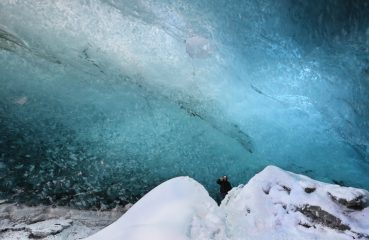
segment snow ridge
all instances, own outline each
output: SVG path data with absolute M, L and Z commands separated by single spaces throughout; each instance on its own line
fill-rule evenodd
M 261 172 L 257 174 L 245 185 L 241 185 L 231 190 L 219 207 L 209 195 L 202 185 L 188 177 L 178 177 L 161 184 L 146 195 L 139 201 L 125 214 L 111 225 L 85 240 L 101 240 L 105 239 L 114 240 L 122 239 L 139 240 L 174 240 L 198 240 L 202 239 L 227 240 L 256 239 L 335 239 L 369 239 L 369 192 L 365 190 L 323 183 L 304 176 L 285 171 L 275 166 L 268 166 Z

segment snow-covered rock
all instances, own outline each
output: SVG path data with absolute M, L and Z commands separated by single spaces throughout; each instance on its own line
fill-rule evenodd
M 368 205 L 369 193 L 364 190 L 318 182 L 305 176 L 295 174 L 285 171 L 273 166 L 268 166 L 261 172 L 253 177 L 246 185 L 235 188 L 230 192 L 221 204 L 221 208 L 226 213 L 227 223 L 233 239 L 244 239 L 243 236 L 248 236 L 253 239 L 353 239 L 363 237 L 369 238 L 369 208 L 363 208 Z M 355 202 L 364 209 L 358 210 L 352 209 L 348 202 Z
M 56 235 L 72 225 L 73 221 L 69 219 L 58 218 L 56 219 L 50 219 L 31 224 L 28 225 L 24 223 L 19 224 L 15 224 L 8 219 L 4 219 L 0 220 L 0 232 L 11 232 L 16 234 L 10 234 L 6 237 L 10 240 L 10 238 L 13 239 L 12 235 L 15 237 L 17 235 L 21 235 L 18 233 L 30 233 L 26 234 L 27 238 L 44 238 L 52 235 Z M 6 234 L 0 234 L 0 237 L 4 237 Z
M 41 206 L 35 206 L 31 207 L 17 204 L 6 203 L 6 201 L 0 204 L 0 240 L 26 240 L 30 239 L 57 240 L 71 240 L 82 239 L 100 230 L 118 219 L 127 209 L 115 209 L 108 211 L 95 211 L 79 210 L 63 207 Z
M 30 225 L 25 228 L 31 233 L 29 237 L 38 238 L 42 238 L 59 233 L 72 225 L 73 221 L 69 219 L 65 219 L 62 218 L 58 219 L 53 219 L 35 223 Z
M 369 239 L 369 210 L 368 205 L 369 195 L 368 191 L 318 182 L 305 176 L 295 174 L 285 171 L 273 166 L 268 166 L 261 172 L 253 177 L 246 185 L 242 185 L 233 189 L 222 202 L 220 208 L 209 196 L 206 190 L 197 182 L 187 177 L 180 177 L 169 180 L 155 188 L 129 209 L 127 213 L 111 225 L 90 237 L 86 240 L 113 240 L 117 239 L 144 240 L 221 239 L 227 240 L 256 239 L 335 239 Z

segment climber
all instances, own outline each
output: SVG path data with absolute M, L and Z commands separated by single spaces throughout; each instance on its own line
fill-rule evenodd
M 220 186 L 220 193 L 221 199 L 219 200 L 223 200 L 227 194 L 232 188 L 231 184 L 228 180 L 227 176 L 224 176 L 222 177 L 217 180 L 217 184 L 221 185 Z

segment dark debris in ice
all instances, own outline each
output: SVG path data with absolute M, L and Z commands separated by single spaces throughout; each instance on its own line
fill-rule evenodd
M 230 123 L 226 121 L 222 121 L 214 117 L 210 116 L 210 114 L 202 113 L 196 110 L 187 103 L 182 101 L 177 101 L 178 106 L 184 111 L 191 117 L 195 117 L 202 121 L 206 122 L 210 126 L 217 131 L 220 132 L 226 136 L 232 138 L 240 144 L 247 152 L 252 153 L 254 152 L 253 147 L 252 141 L 250 136 L 242 130 L 240 128 L 237 124 Z

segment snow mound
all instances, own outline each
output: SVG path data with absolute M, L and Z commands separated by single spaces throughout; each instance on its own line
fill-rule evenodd
M 212 239 L 269 239 L 369 239 L 369 210 L 368 206 L 369 192 L 364 190 L 340 186 L 319 182 L 302 175 L 294 174 L 273 166 L 268 166 L 261 172 L 253 177 L 246 185 L 242 185 L 232 189 L 219 208 L 201 184 L 187 177 L 180 177 L 172 179 L 158 186 L 140 200 L 124 215 L 116 222 L 87 239 L 91 240 L 116 239 L 145 240 L 149 239 L 153 240 Z
M 369 236 L 369 208 L 365 208 L 369 197 L 369 193 L 364 190 L 323 183 L 301 175 L 294 174 L 273 166 L 268 166 L 261 172 L 253 177 L 246 185 L 235 188 L 229 193 L 221 205 L 221 209 L 225 212 L 228 226 L 232 235 L 232 239 L 245 239 L 241 236 L 248 236 L 253 239 L 351 239 Z M 353 205 L 344 204 L 345 200 Z
M 112 224 L 91 237 L 87 238 L 89 240 L 98 240 L 102 239 L 117 240 L 125 239 L 136 240 L 158 239 L 163 240 L 208 239 L 224 239 L 225 223 L 221 216 L 221 212 L 216 203 L 208 194 L 204 187 L 189 177 L 178 177 L 165 182 L 154 189 L 146 195 L 129 209 L 122 217 Z

